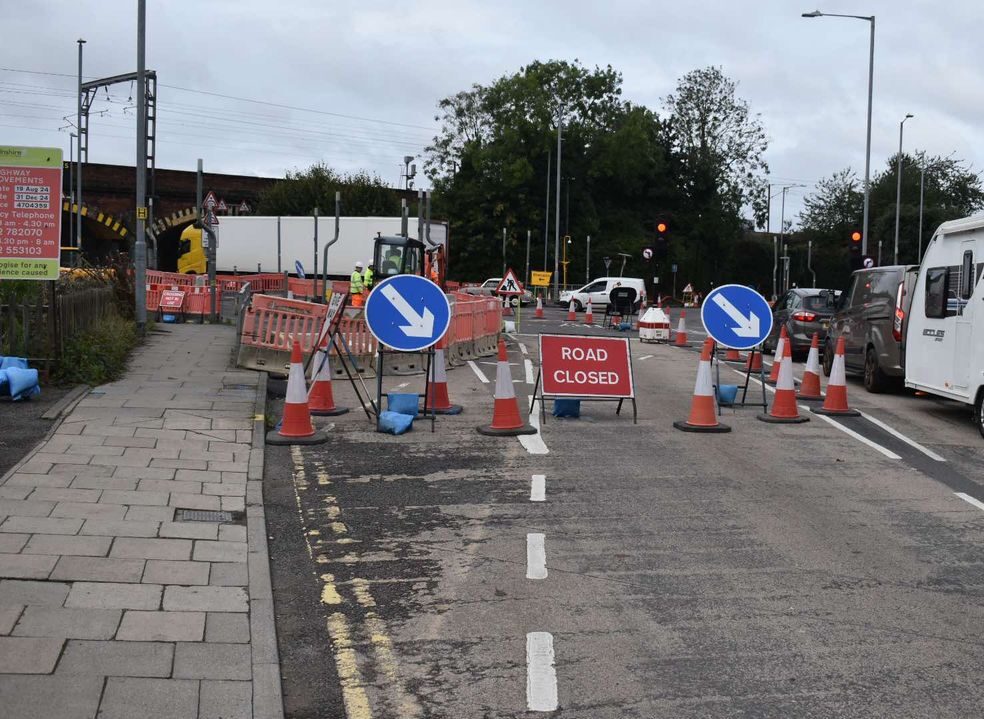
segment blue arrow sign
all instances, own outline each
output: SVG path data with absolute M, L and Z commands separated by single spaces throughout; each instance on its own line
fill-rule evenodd
M 299 260 L 295 260 L 295 269 L 296 273 L 300 279 L 305 279 L 305 274 L 304 269 L 302 264 Z
M 717 342 L 725 347 L 744 350 L 759 346 L 771 331 L 773 318 L 771 308 L 763 296 L 746 286 L 735 284 L 718 286 L 706 296 L 701 308 L 701 319 L 707 333 Z
M 449 326 L 451 314 L 450 304 L 440 287 L 428 279 L 413 275 L 398 275 L 387 279 L 377 285 L 371 292 L 365 306 L 365 319 L 370 332 L 383 344 L 393 349 L 404 351 L 417 351 L 431 346 L 445 334 Z

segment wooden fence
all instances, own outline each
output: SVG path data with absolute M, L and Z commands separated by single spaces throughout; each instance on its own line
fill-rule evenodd
M 15 356 L 26 357 L 36 364 L 43 363 L 47 369 L 61 356 L 65 343 L 77 335 L 86 331 L 103 319 L 116 313 L 113 288 L 109 286 L 65 289 L 54 289 L 52 283 L 44 283 L 42 288 L 33 299 L 0 304 L 0 356 Z

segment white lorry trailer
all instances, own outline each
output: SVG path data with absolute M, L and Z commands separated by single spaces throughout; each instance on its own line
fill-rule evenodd
M 974 405 L 974 422 L 984 436 L 984 283 L 980 282 L 984 263 L 984 214 L 943 223 L 935 232 L 923 257 L 910 308 L 905 340 L 905 383 L 907 387 Z
M 258 267 L 264 272 L 283 271 L 295 274 L 295 263 L 299 262 L 307 274 L 322 273 L 324 248 L 335 236 L 335 218 L 331 216 L 318 218 L 318 240 L 315 248 L 315 221 L 313 217 L 235 216 L 222 216 L 218 225 L 214 228 L 217 239 L 216 254 L 216 271 L 221 272 L 256 272 Z M 349 277 L 357 261 L 371 264 L 376 235 L 395 236 L 401 234 L 401 217 L 340 217 L 338 241 L 330 246 L 327 256 L 328 276 Z M 448 230 L 447 223 L 432 221 L 430 225 L 430 242 L 434 245 L 444 245 L 447 251 Z M 409 235 L 414 238 L 418 233 L 416 218 L 409 218 Z

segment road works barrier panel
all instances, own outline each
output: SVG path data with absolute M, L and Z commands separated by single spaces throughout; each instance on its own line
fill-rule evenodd
M 297 338 L 305 355 L 312 351 L 327 311 L 327 305 L 296 299 L 289 299 L 257 293 L 242 311 L 238 365 L 284 376 L 288 370 L 292 338 Z M 500 305 L 494 299 L 463 294 L 452 296 L 452 318 L 448 331 L 446 363 L 453 366 L 474 358 L 495 354 L 502 321 Z M 360 372 L 370 377 L 375 371 L 374 361 L 377 354 L 377 341 L 369 331 L 360 311 L 340 319 L 338 333 L 345 341 Z M 387 355 L 385 373 L 408 374 L 423 372 L 426 364 L 421 353 L 404 353 L 400 355 Z M 335 376 L 341 376 L 343 371 L 338 362 L 332 364 Z M 337 355 L 337 350 L 333 347 L 330 354 Z

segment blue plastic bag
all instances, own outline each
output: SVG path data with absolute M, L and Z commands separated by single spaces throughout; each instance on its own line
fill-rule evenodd
M 418 416 L 419 410 L 419 396 L 415 393 L 387 393 L 387 405 L 390 412 L 398 413 L 414 417 Z
M 379 416 L 379 431 L 396 435 L 400 435 L 412 429 L 414 416 L 392 411 L 383 411 Z
M 21 369 L 28 369 L 28 363 L 26 358 L 12 357 L 4 357 L 0 359 L 0 369 L 16 368 Z

